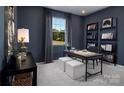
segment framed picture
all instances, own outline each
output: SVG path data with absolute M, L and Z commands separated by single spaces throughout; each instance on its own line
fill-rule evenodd
M 87 46 L 87 48 L 91 47 L 95 47 L 97 45 L 94 43 L 88 43 Z
M 110 54 L 106 55 L 108 54 L 104 54 L 103 57 L 105 60 L 112 62 L 114 61 L 114 56 Z
M 87 30 L 97 30 L 98 26 L 97 28 L 97 23 L 92 23 L 87 25 Z
M 107 18 L 103 20 L 102 23 L 102 28 L 107 28 L 112 27 L 112 18 Z
M 102 33 L 101 39 L 113 39 L 113 33 Z
M 112 49 L 112 44 L 101 44 L 101 47 L 103 51 L 110 51 L 111 53 Z

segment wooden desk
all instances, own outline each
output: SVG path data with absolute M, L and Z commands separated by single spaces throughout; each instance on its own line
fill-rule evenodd
M 74 57 L 79 58 L 86 61 L 85 70 L 85 81 L 87 81 L 87 78 L 93 75 L 100 73 L 102 74 L 102 61 L 103 55 L 98 53 L 91 52 L 91 54 L 90 55 L 86 55 L 86 54 L 82 52 L 82 54 L 78 53 L 79 52 L 69 51 L 65 50 L 64 53 L 66 55 L 71 56 L 69 57 Z M 98 72 L 92 74 L 87 71 L 87 68 L 88 60 L 97 60 L 95 59 L 99 59 L 101 64 L 101 70 Z
M 23 62 L 22 63 L 19 67 L 19 63 L 18 65 L 16 61 L 15 63 L 15 67 L 14 68 L 9 66 L 11 65 L 9 64 L 7 64 L 3 70 L 2 73 L 2 85 L 5 86 L 7 81 L 6 80 L 7 77 L 12 76 L 18 74 L 26 73 L 29 72 L 33 72 L 33 74 L 32 85 L 35 86 L 37 85 L 37 67 L 35 62 L 32 56 L 33 55 L 27 55 L 26 58 L 27 59 Z

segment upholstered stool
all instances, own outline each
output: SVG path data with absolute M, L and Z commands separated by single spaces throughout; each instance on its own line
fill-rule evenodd
M 66 67 L 65 73 L 71 77 L 73 79 L 77 79 L 85 75 L 85 64 L 79 61 L 75 60 L 71 61 L 69 61 L 65 63 L 65 67 Z
M 67 62 L 73 60 L 72 58 L 68 57 L 60 57 L 58 60 L 59 64 L 58 62 L 59 66 L 59 68 L 63 71 L 65 72 L 65 62 Z

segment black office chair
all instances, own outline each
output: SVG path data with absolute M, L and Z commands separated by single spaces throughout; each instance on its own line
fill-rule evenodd
M 98 47 L 88 47 L 87 50 L 93 52 L 98 53 Z M 93 70 L 95 67 L 95 61 L 98 66 L 98 60 L 92 60 L 93 62 Z
M 98 47 L 88 47 L 88 49 L 89 51 L 98 53 Z

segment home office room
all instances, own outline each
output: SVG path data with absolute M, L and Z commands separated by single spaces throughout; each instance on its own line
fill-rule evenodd
M 123 32 L 124 26 L 124 20 L 123 16 L 124 6 L 89 6 L 83 6 L 85 5 L 77 6 L 49 6 L 51 5 L 43 6 L 44 5 L 36 6 L 31 6 L 10 5 L 6 6 L 0 6 L 0 52 L 0 85 L 3 86 L 124 86 L 124 59 L 123 55 L 124 51 L 123 37 L 124 31 Z

